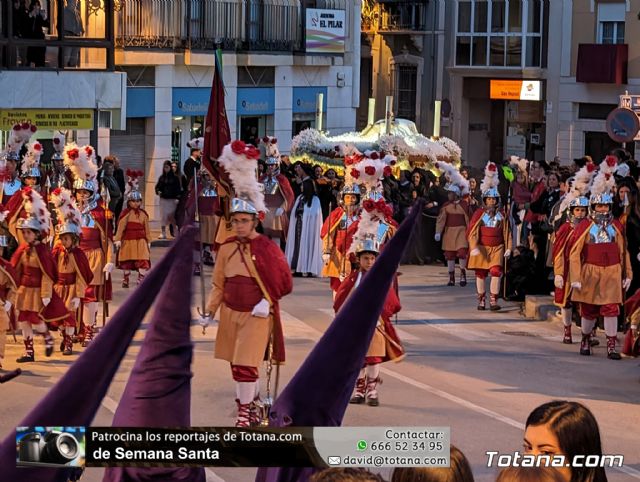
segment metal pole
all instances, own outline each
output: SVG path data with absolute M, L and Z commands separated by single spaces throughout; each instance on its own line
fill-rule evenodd
M 368 115 L 367 126 L 372 126 L 375 122 L 375 98 L 369 98 L 368 103 Z
M 194 177 L 193 175 L 194 185 L 195 207 L 194 222 L 198 224 L 199 232 L 198 236 L 199 244 L 200 257 L 199 261 L 200 273 L 201 305 L 198 309 L 198 313 L 204 319 L 208 314 L 206 308 L 206 292 L 204 276 L 204 265 L 203 261 L 204 257 L 204 245 L 202 237 L 202 232 L 199 214 L 199 206 L 198 199 L 199 195 L 198 178 L 200 172 L 194 167 Z M 202 331 L 202 335 L 206 334 L 206 326 L 203 326 Z
M 316 130 L 317 130 L 321 132 L 322 131 L 323 123 L 323 103 L 324 97 L 323 93 L 318 93 L 317 95 L 316 114 Z
M 393 115 L 393 96 L 386 96 L 385 117 L 385 133 L 388 135 L 391 131 L 391 126 Z

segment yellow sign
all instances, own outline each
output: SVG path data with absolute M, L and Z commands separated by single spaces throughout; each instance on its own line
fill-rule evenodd
M 92 109 L 25 109 L 21 110 L 15 109 L 0 109 L 0 130 L 11 130 L 16 123 L 29 121 L 40 129 L 45 130 L 92 130 L 94 121 Z

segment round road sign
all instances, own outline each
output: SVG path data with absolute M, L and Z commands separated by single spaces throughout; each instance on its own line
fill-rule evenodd
M 609 137 L 616 142 L 623 143 L 633 141 L 640 130 L 640 120 L 633 110 L 625 108 L 616 108 L 609 113 L 606 122 L 606 127 Z

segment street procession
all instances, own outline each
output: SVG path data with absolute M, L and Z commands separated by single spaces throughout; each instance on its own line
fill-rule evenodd
M 0 7 L 0 176 L 0 482 L 640 482 L 640 92 L 634 28 L 640 2 L 508 0 L 310 2 L 191 0 L 15 0 Z

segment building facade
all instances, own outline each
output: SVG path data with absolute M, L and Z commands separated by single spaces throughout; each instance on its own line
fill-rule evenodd
M 277 136 L 282 153 L 288 152 L 292 137 L 305 127 L 315 127 L 317 94 L 323 94 L 323 129 L 336 133 L 354 130 L 359 88 L 360 52 L 360 15 L 358 2 L 342 0 L 321 0 L 310 2 L 272 0 L 241 3 L 212 0 L 166 0 L 162 1 L 132 0 L 116 16 L 116 65 L 128 75 L 126 131 L 111 133 L 109 150 L 123 159 L 127 165 L 144 164 L 146 176 L 145 204 L 149 210 L 158 203 L 153 188 L 165 159 L 185 161 L 189 154 L 187 140 L 203 135 L 205 118 L 211 90 L 216 46 L 222 49 L 223 78 L 226 92 L 225 101 L 232 138 L 239 138 L 252 143 L 266 135 Z M 339 21 L 334 26 L 342 26 L 344 38 L 333 52 L 320 52 L 308 42 L 313 16 L 320 20 L 328 16 Z

